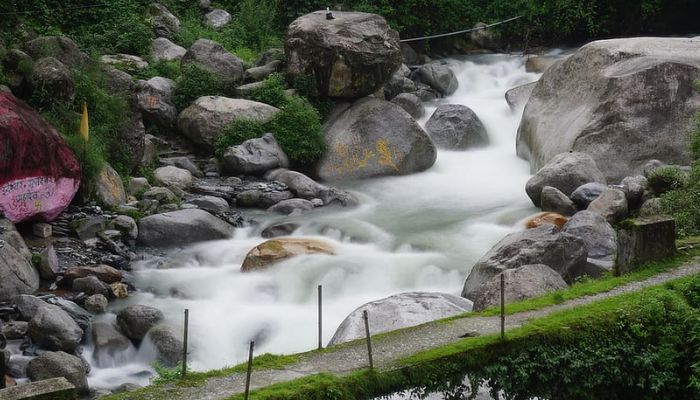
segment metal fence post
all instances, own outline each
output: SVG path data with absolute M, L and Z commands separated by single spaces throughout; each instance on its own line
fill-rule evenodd
M 182 369 L 181 378 L 185 378 L 187 373 L 188 343 L 188 324 L 189 310 L 185 308 L 184 313 L 184 327 L 183 344 L 182 365 Z
M 251 341 L 250 344 L 247 371 L 245 389 L 244 395 L 244 399 L 247 400 L 249 399 L 250 384 L 252 372 L 253 360 L 254 345 L 255 341 Z
M 373 359 L 372 348 L 370 332 L 368 318 L 368 311 L 364 309 L 363 313 L 363 317 L 365 326 L 366 337 L 368 350 L 369 364 L 370 370 L 373 370 Z
M 505 281 L 504 276 L 505 275 L 501 274 L 500 279 L 500 316 L 501 322 L 501 339 L 505 339 Z
M 322 285 L 318 285 L 318 348 L 319 350 L 323 348 L 322 337 Z

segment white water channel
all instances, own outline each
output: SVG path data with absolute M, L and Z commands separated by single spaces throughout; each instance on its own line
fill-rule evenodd
M 134 283 L 141 290 L 127 300 L 113 304 L 115 311 L 129 304 L 145 304 L 161 309 L 170 323 L 181 329 L 184 308 L 190 309 L 190 368 L 204 370 L 234 365 L 246 360 L 249 340 L 256 339 L 256 353 L 291 353 L 315 349 L 317 342 L 317 317 L 316 288 L 320 283 L 324 289 L 324 337 L 327 342 L 344 318 L 363 303 L 406 291 L 436 291 L 458 295 L 473 263 L 506 234 L 520 228 L 519 221 L 534 211 L 523 189 L 530 173 L 528 163 L 515 156 L 515 137 L 522 110 L 512 112 L 504 99 L 505 91 L 520 84 L 535 81 L 540 76 L 525 72 L 522 56 L 488 55 L 449 61 L 459 80 L 459 89 L 454 95 L 439 101 L 467 105 L 475 111 L 487 128 L 492 145 L 482 149 L 458 152 L 440 151 L 435 165 L 427 171 L 409 176 L 374 179 L 338 185 L 354 192 L 361 200 L 361 207 L 349 210 L 322 210 L 299 217 L 263 217 L 261 226 L 238 230 L 232 239 L 201 244 L 169 254 L 172 268 L 158 269 L 155 261 L 135 266 Z M 337 250 L 336 256 L 309 256 L 294 258 L 262 272 L 239 273 L 246 252 L 263 241 L 259 232 L 271 222 L 293 222 L 301 225 L 293 235 L 319 237 L 331 242 Z M 108 388 L 126 382 L 147 384 L 154 351 L 142 348 L 111 362 L 111 368 L 93 366 L 89 379 L 92 388 Z M 431 104 L 427 110 L 429 116 L 438 104 Z M 89 345 L 85 356 L 92 358 Z

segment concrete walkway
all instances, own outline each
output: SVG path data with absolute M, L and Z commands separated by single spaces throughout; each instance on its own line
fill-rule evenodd
M 386 336 L 381 336 L 373 340 L 374 359 L 375 367 L 387 370 L 399 360 L 420 352 L 462 340 L 461 336 L 467 333 L 486 335 L 500 332 L 500 316 L 455 319 L 447 323 L 428 323 L 415 328 L 405 330 Z M 332 373 L 338 375 L 344 375 L 366 368 L 368 364 L 366 341 L 361 340 L 340 346 L 334 351 L 303 354 L 297 363 L 290 365 L 282 370 L 254 371 L 251 384 L 253 389 L 321 373 Z M 636 291 L 682 277 L 700 273 L 700 262 L 696 260 L 671 271 L 659 274 L 642 281 L 630 283 L 606 292 L 579 298 L 537 310 L 510 315 L 506 319 L 506 329 L 510 330 L 520 327 L 526 322 L 581 305 L 589 304 L 604 299 Z M 244 391 L 245 374 L 237 373 L 225 377 L 209 378 L 203 385 L 195 387 L 163 387 L 168 399 L 197 400 L 215 400 L 224 399 Z M 124 394 L 123 399 L 129 399 L 130 395 Z

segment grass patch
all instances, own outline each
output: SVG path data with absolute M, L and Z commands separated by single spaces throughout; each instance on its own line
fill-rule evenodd
M 205 96 L 214 96 L 235 97 L 236 90 L 233 82 L 222 80 L 215 75 L 195 65 L 187 65 L 182 71 L 173 94 L 173 101 L 178 110 L 183 110 L 200 97 Z

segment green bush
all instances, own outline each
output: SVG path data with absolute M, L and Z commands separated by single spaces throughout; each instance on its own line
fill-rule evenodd
M 655 194 L 660 195 L 669 191 L 681 189 L 687 184 L 687 176 L 681 171 L 679 167 L 673 166 L 667 166 L 656 169 L 647 176 L 649 187 L 653 190 Z
M 162 77 L 174 80 L 177 80 L 180 75 L 180 61 L 172 61 L 160 60 L 149 62 L 148 68 L 139 71 L 135 76 L 137 78 L 147 80 L 154 77 Z
M 263 123 L 258 121 L 242 120 L 235 121 L 225 129 L 216 142 L 216 155 L 221 157 L 227 148 L 241 143 L 246 140 L 259 137 L 268 132 L 273 133 L 277 141 L 292 161 L 302 165 L 309 164 L 319 159 L 325 149 L 325 144 L 321 128 L 321 117 L 317 110 L 305 99 L 297 96 L 290 96 L 282 107 L 280 112 L 268 122 Z
M 286 89 L 284 77 L 281 74 L 275 73 L 271 75 L 264 81 L 262 86 L 253 90 L 245 96 L 248 99 L 271 105 L 279 108 L 283 106 L 287 103 L 288 97 L 285 91 Z
M 180 78 L 178 79 L 176 87 L 173 94 L 173 101 L 178 110 L 182 110 L 188 106 L 199 97 L 204 96 L 225 96 L 230 97 L 235 96 L 235 85 L 231 82 L 221 80 L 217 76 L 194 65 L 189 65 L 182 69 Z

